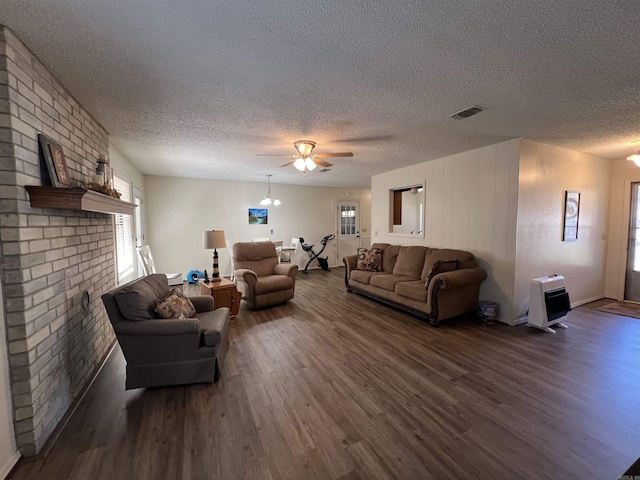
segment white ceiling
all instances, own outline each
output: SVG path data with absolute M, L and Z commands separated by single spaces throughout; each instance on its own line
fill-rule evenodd
M 369 188 L 371 175 L 519 136 L 608 158 L 620 158 L 640 149 L 640 123 L 640 5 L 637 0 L 466 1 L 386 0 L 351 1 L 301 0 L 263 1 L 159 0 L 0 0 L 0 23 L 9 27 L 109 132 L 112 143 L 146 174 L 258 181 L 273 173 L 272 183 Z M 287 158 L 257 157 L 257 153 L 295 154 L 292 143 L 300 138 L 317 141 L 316 153 L 352 151 L 354 158 L 336 158 L 331 172 L 303 174 L 291 167 L 278 168 Z M 450 119 L 449 115 L 475 104 L 487 110 L 462 122 Z

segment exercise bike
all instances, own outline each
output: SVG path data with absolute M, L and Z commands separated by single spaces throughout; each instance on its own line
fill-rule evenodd
M 309 254 L 310 258 L 305 267 L 302 273 L 308 273 L 308 269 L 311 264 L 314 260 L 317 260 L 320 267 L 321 268 L 326 271 L 330 271 L 328 264 L 328 257 L 321 258 L 320 256 L 325 249 L 328 241 L 333 240 L 336 236 L 333 234 L 329 234 L 324 237 L 320 242 L 323 248 L 317 253 L 314 252 L 313 247 L 316 245 L 311 245 L 305 244 L 304 238 L 302 237 L 299 238 L 301 245 L 302 249 Z

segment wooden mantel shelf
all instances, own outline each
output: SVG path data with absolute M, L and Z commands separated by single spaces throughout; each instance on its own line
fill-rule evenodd
M 30 203 L 32 207 L 45 208 L 53 208 L 97 212 L 111 214 L 123 214 L 132 215 L 137 205 L 90 190 L 82 188 L 63 188 L 36 186 L 25 186 L 30 196 Z

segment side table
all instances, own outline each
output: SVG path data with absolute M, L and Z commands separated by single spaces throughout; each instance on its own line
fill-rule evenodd
M 202 280 L 199 282 L 201 294 L 206 295 L 212 295 L 214 299 L 214 310 L 223 307 L 229 307 L 231 318 L 233 318 L 238 314 L 242 295 L 237 291 L 235 283 L 225 278 L 223 278 L 216 282 L 204 283 Z

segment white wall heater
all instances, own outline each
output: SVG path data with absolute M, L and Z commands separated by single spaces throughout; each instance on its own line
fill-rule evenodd
M 565 282 L 563 276 L 553 274 L 548 276 L 536 278 L 531 281 L 530 288 L 530 302 L 527 326 L 538 328 L 548 333 L 557 333 L 550 326 L 554 325 L 561 328 L 569 328 L 566 324 L 562 323 L 568 313 L 571 309 L 569 295 L 565 288 Z

